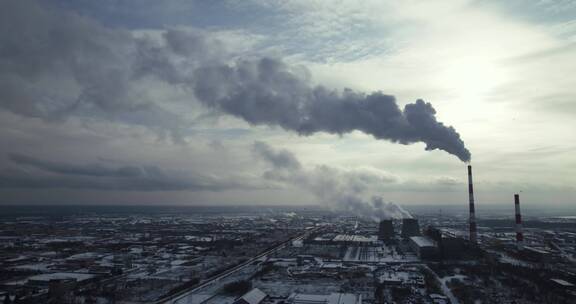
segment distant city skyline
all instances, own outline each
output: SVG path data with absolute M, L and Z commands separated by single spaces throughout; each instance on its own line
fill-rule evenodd
M 373 209 L 400 212 L 392 205 L 467 205 L 466 157 L 469 149 L 474 170 L 476 205 L 480 212 L 483 204 L 513 206 L 513 193 L 520 193 L 525 206 L 570 205 L 576 196 L 576 77 L 576 1 L 477 1 L 469 0 L 423 1 L 174 1 L 4 0 L 0 8 L 0 205 L 38 204 L 207 205 L 321 205 L 372 213 Z

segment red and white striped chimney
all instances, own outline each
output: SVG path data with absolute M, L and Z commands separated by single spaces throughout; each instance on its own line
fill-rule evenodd
M 522 229 L 522 222 L 520 208 L 520 203 L 519 194 L 515 194 L 514 196 L 515 204 L 515 222 L 516 238 L 518 249 L 522 249 L 524 245 L 524 241 Z
M 477 232 L 476 227 L 475 210 L 474 201 L 473 186 L 472 173 L 472 169 L 471 165 L 468 165 L 468 178 L 469 200 L 469 238 L 472 243 L 476 243 L 477 241 Z

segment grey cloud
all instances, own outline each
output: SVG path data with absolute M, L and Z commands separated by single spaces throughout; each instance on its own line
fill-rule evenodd
M 2 45 L 0 52 L 1 79 L 13 81 L 7 86 L 12 88 L 10 96 L 2 96 L 2 105 L 13 112 L 27 116 L 50 117 L 69 110 L 81 99 L 88 99 L 104 109 L 120 103 L 126 93 L 127 84 L 125 80 L 127 70 L 123 60 L 129 50 L 130 35 L 122 31 L 105 29 L 86 19 L 73 14 L 61 14 L 30 1 L 4 1 L 0 12 Z M 50 78 L 62 84 L 69 84 L 71 90 L 80 89 L 79 93 L 73 97 L 59 95 L 56 91 L 64 88 L 58 87 L 53 90 L 49 88 Z M 37 88 L 39 93 L 20 101 L 27 87 Z M 105 91 L 108 96 L 102 96 Z
M 143 125 L 161 133 L 169 132 L 175 140 L 183 136 L 189 114 L 172 111 L 167 103 L 153 100 L 147 93 L 148 81 L 160 81 L 177 89 L 187 90 L 191 100 L 197 99 L 205 106 L 243 119 L 251 124 L 275 126 L 304 135 L 325 132 L 340 135 L 358 130 L 382 139 L 402 144 L 425 143 L 427 150 L 441 149 L 456 156 L 463 161 L 470 161 L 470 154 L 456 130 L 437 121 L 434 108 L 420 99 L 400 109 L 394 97 L 378 92 L 368 94 L 347 89 L 341 92 L 310 84 L 309 72 L 303 67 L 287 65 L 280 60 L 269 58 L 253 60 L 231 60 L 224 49 L 224 45 L 203 31 L 166 30 L 158 37 L 135 37 L 132 33 L 119 29 L 108 29 L 93 21 L 72 13 L 51 10 L 33 1 L 5 1 L 0 16 L 0 107 L 20 115 L 38 117 L 50 120 L 64 118 L 69 115 L 83 115 Z
M 274 168 L 278 168 L 280 169 L 284 168 L 291 169 L 298 169 L 301 167 L 300 163 L 292 153 L 286 150 L 279 150 L 277 151 L 273 149 L 267 144 L 260 141 L 258 141 L 253 144 L 253 149 L 256 154 L 261 157 L 268 162 L 272 164 Z
M 130 32 L 119 29 L 109 29 L 87 18 L 66 11 L 58 11 L 44 3 L 27 0 L 17 1 L 3 1 L 0 10 L 0 105 L 3 109 L 23 116 L 40 118 L 47 121 L 62 120 L 72 115 L 89 118 L 95 118 L 145 126 L 160 133 L 170 132 L 174 138 L 180 137 L 181 130 L 187 126 L 185 117 L 167 107 L 165 102 L 154 101 L 148 92 L 150 83 L 145 81 L 150 77 L 166 79 L 179 76 L 179 72 L 170 62 L 169 53 L 166 46 L 158 46 L 152 38 L 145 36 L 137 38 Z
M 396 179 L 389 175 L 367 170 L 345 170 L 324 165 L 307 168 L 300 165 L 288 165 L 285 160 L 278 161 L 278 155 L 282 155 L 282 159 L 290 159 L 289 163 L 301 164 L 289 150 L 277 150 L 262 141 L 254 144 L 256 156 L 271 167 L 264 174 L 264 179 L 291 185 L 309 192 L 313 194 L 325 204 L 336 209 L 375 219 L 388 218 L 401 218 L 410 217 L 410 214 L 397 205 L 391 202 L 385 202 L 381 196 L 375 195 L 383 185 L 395 183 Z
M 42 189 L 51 188 L 74 189 L 110 190 L 141 191 L 222 191 L 236 189 L 259 189 L 264 188 L 247 177 L 232 176 L 224 178 L 163 169 L 156 166 L 127 166 L 111 167 L 98 164 L 74 164 L 44 160 L 20 154 L 12 154 L 8 157 L 14 163 L 20 166 L 16 169 L 0 171 L 0 188 L 23 188 Z M 36 172 L 31 172 L 25 168 L 39 170 Z
M 441 186 L 450 186 L 448 187 L 456 186 L 460 186 L 464 184 L 463 182 L 452 177 L 444 176 L 443 176 L 435 179 L 435 183 Z
M 205 184 L 191 180 L 152 178 L 133 178 L 129 179 L 123 178 L 117 178 L 99 179 L 83 177 L 59 176 L 23 175 L 17 175 L 0 173 L 0 188 L 7 188 L 46 189 L 50 188 L 71 189 L 113 190 L 132 191 L 144 191 L 148 192 L 157 191 L 220 191 L 233 188 L 226 185 Z
M 96 164 L 80 165 L 57 162 L 43 160 L 20 154 L 9 154 L 9 159 L 14 162 L 23 165 L 31 166 L 42 170 L 60 174 L 73 175 L 78 175 L 102 177 L 140 177 L 152 175 L 156 175 L 159 170 L 147 170 L 144 168 L 133 166 L 127 166 L 116 168 L 109 168 L 97 163 Z

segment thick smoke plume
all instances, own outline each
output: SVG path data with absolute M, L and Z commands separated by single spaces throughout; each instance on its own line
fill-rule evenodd
M 456 156 L 463 161 L 470 161 L 470 153 L 454 128 L 437 121 L 432 105 L 421 100 L 399 107 L 394 97 L 380 92 L 363 93 L 350 90 L 336 91 L 312 84 L 307 69 L 291 66 L 277 59 L 267 58 L 246 60 L 226 49 L 225 45 L 208 32 L 196 31 L 168 30 L 156 36 L 136 35 L 127 30 L 107 28 L 90 19 L 73 13 L 51 10 L 33 1 L 6 1 L 0 10 L 0 107 L 18 115 L 41 118 L 48 121 L 61 120 L 73 115 L 85 118 L 95 118 L 142 125 L 163 134 L 167 132 L 175 138 L 181 137 L 194 113 L 181 111 L 182 106 L 154 98 L 154 86 L 162 86 L 187 92 L 190 100 L 197 100 L 205 106 L 243 119 L 251 124 L 276 126 L 305 136 L 319 132 L 343 134 L 358 130 L 377 138 L 403 144 L 424 143 L 427 150 L 440 149 Z
M 376 220 L 395 218 L 393 219 L 412 218 L 409 213 L 395 203 L 387 202 L 380 196 L 373 194 L 385 184 L 396 183 L 396 178 L 382 172 L 363 170 L 347 170 L 321 165 L 306 169 L 291 152 L 286 150 L 277 150 L 262 142 L 256 142 L 253 146 L 254 153 L 257 158 L 267 163 L 271 167 L 264 174 L 265 179 L 290 185 L 307 191 L 313 194 L 324 204 L 337 210 L 347 212 Z
M 358 130 L 371 135 L 378 139 L 383 139 L 403 144 L 422 142 L 426 144 L 426 150 L 440 149 L 456 156 L 463 161 L 470 161 L 470 155 L 459 135 L 454 128 L 437 121 L 435 116 L 436 112 L 432 105 L 421 100 L 408 104 L 401 111 L 394 97 L 378 92 L 367 94 L 357 92 L 347 89 L 342 92 L 327 89 L 321 86 L 312 86 L 307 78 L 300 75 L 294 69 L 280 61 L 268 58 L 255 61 L 240 61 L 232 65 L 199 68 L 193 82 L 194 90 L 201 103 L 241 118 L 252 124 L 261 125 L 276 125 L 305 136 L 318 132 L 342 134 Z

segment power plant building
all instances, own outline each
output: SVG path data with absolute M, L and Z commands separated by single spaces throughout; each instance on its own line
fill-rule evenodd
M 409 238 L 411 247 L 418 256 L 419 258 L 424 259 L 430 259 L 438 257 L 438 247 L 434 241 L 431 238 L 423 236 L 414 236 Z
M 403 219 L 402 224 L 402 229 L 401 236 L 404 238 L 409 238 L 415 236 L 419 236 L 421 235 L 418 221 L 417 219 L 410 218 L 406 218 L 408 219 Z
M 393 221 L 391 220 L 383 220 L 379 222 L 379 226 L 378 239 L 381 240 L 388 240 L 393 239 L 395 235 Z
M 461 258 L 461 257 L 465 250 L 465 243 L 463 238 L 457 235 L 453 232 L 449 231 L 445 229 L 441 230 L 433 227 L 428 227 L 425 232 L 426 236 L 430 237 L 433 241 L 437 244 L 439 253 L 442 258 L 455 259 Z

